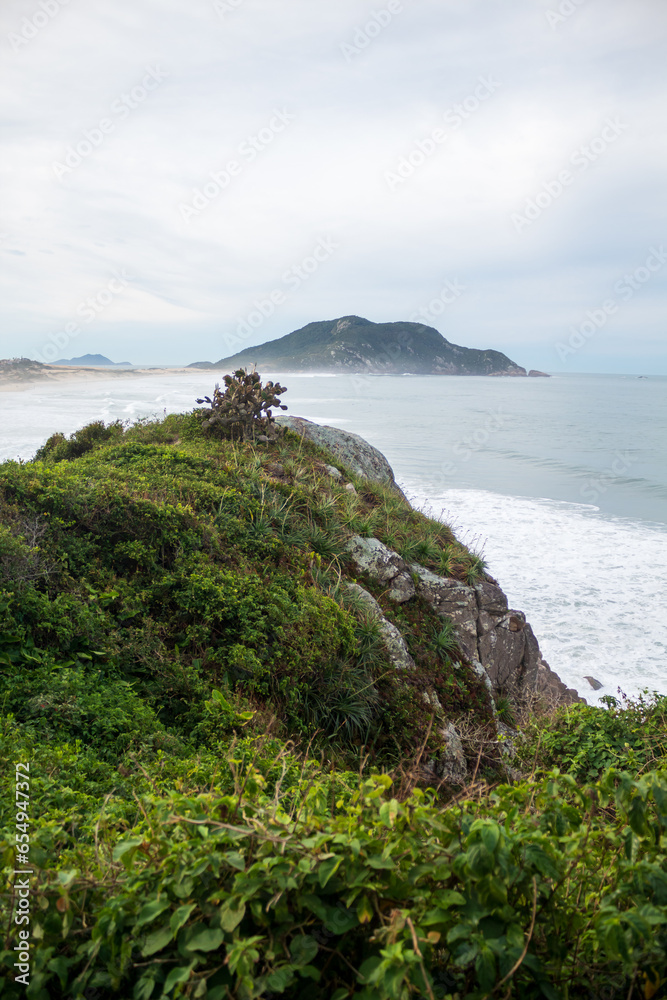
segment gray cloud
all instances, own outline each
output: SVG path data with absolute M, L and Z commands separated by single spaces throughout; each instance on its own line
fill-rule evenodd
M 1 86 L 7 112 L 0 159 L 0 220 L 2 355 L 37 355 L 71 323 L 79 323 L 72 352 L 100 351 L 142 362 L 182 363 L 221 356 L 243 318 L 326 236 L 339 246 L 247 340 L 261 343 L 309 321 L 355 312 L 379 321 L 406 318 L 438 297 L 444 281 L 458 279 L 467 289 L 433 321 L 445 336 L 460 343 L 503 350 L 525 365 L 555 370 L 638 371 L 661 356 L 667 266 L 657 270 L 627 298 L 612 289 L 667 239 L 665 219 L 664 49 L 667 10 L 661 0 L 590 0 L 564 5 L 562 1 L 416 0 L 314 4 L 309 0 L 242 0 L 213 2 L 102 0 L 7 0 L 0 14 Z M 619 307 L 571 356 L 557 348 L 610 295 Z M 123 268 L 132 280 L 86 323 L 77 311 Z

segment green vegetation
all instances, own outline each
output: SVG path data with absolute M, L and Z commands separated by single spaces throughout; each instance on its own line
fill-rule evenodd
M 643 774 L 655 768 L 663 768 L 667 759 L 667 696 L 650 695 L 645 693 L 633 699 L 622 695 L 620 700 L 608 695 L 601 699 L 605 708 L 580 704 L 560 709 L 545 727 L 539 718 L 530 721 L 524 727 L 524 744 L 521 750 L 524 759 L 539 762 L 543 768 L 558 766 L 582 781 L 594 781 L 610 767 L 626 770 L 634 774 Z
M 231 357 L 215 362 L 197 362 L 189 367 L 211 369 L 220 368 L 226 371 L 257 364 L 265 368 L 295 371 L 299 370 L 429 374 L 483 375 L 498 374 L 525 375 L 526 371 L 499 351 L 474 349 L 452 344 L 432 327 L 412 322 L 374 323 L 357 316 L 347 316 L 336 320 L 314 322 L 277 340 L 246 349 Z
M 326 473 L 332 457 L 288 432 L 267 443 L 202 430 L 202 411 L 132 426 L 92 424 L 68 438 L 54 434 L 32 462 L 0 465 L 0 755 L 3 772 L 0 831 L 4 883 L 1 1000 L 150 998 L 332 1000 L 443 1000 L 664 997 L 667 977 L 667 793 L 665 699 L 651 698 L 605 708 L 576 707 L 525 723 L 514 760 L 526 777 L 510 785 L 485 687 L 459 652 L 453 627 L 417 598 L 398 606 L 372 581 L 362 580 L 404 637 L 417 668 L 401 672 L 392 667 L 377 620 L 353 588 L 344 546 L 351 533 L 370 533 L 413 560 L 464 579 L 484 577 L 484 565 L 442 525 L 409 508 L 397 492 L 343 472 L 356 494 Z M 17 928 L 11 923 L 16 830 L 25 827 L 30 833 L 32 965 L 30 986 L 12 982 Z M 475 781 L 464 791 L 433 781 L 444 749 L 439 729 L 445 719 L 477 737 L 463 741 Z M 30 763 L 30 810 L 15 804 L 13 778 L 16 761 Z M 499 701 L 500 718 L 512 725 L 513 705 Z

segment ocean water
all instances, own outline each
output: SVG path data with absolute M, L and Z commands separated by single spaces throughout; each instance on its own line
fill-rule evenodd
M 554 671 L 590 701 L 621 690 L 632 696 L 645 687 L 667 693 L 667 377 L 565 375 L 544 379 L 300 375 L 267 373 L 289 387 L 283 398 L 292 413 L 358 433 L 386 453 L 402 486 L 413 502 L 451 524 L 465 543 L 483 554 L 514 608 L 524 610 Z M 124 420 L 191 409 L 197 396 L 211 393 L 214 377 L 208 372 L 36 385 L 0 395 L 0 459 L 27 458 L 56 430 L 69 433 L 93 419 Z M 603 682 L 603 689 L 594 694 L 583 677 L 589 674 Z

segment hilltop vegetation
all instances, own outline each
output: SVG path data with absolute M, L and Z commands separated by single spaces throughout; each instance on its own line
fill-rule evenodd
M 450 343 L 434 328 L 415 322 L 377 323 L 355 316 L 347 316 L 333 321 L 314 322 L 277 340 L 247 349 L 215 363 L 199 362 L 189 367 L 230 370 L 244 366 L 258 365 L 265 369 L 288 371 L 334 371 L 356 373 L 400 374 L 497 375 L 526 375 L 526 371 L 499 351 L 468 348 Z
M 353 576 L 345 547 L 351 534 L 374 536 L 410 558 L 464 581 L 484 577 L 483 562 L 456 540 L 447 526 L 413 510 L 393 488 L 365 481 L 338 464 L 342 477 L 331 474 L 331 456 L 289 432 L 263 442 L 203 420 L 201 411 L 127 427 L 93 423 L 70 437 L 54 434 L 31 462 L 0 466 L 0 752 L 6 776 L 18 761 L 30 762 L 31 814 L 17 815 L 11 781 L 2 790 L 3 865 L 11 909 L 16 821 L 29 824 L 34 944 L 30 987 L 12 983 L 15 935 L 9 911 L 4 917 L 2 998 L 239 998 L 403 1000 L 409 998 L 522 998 L 661 997 L 667 964 L 667 795 L 664 698 L 606 710 L 579 705 L 514 735 L 513 784 L 489 694 L 439 617 L 416 597 L 398 606 L 371 579 L 362 581 L 405 638 L 416 669 L 402 672 L 392 665 L 376 621 L 347 585 Z M 444 752 L 443 720 L 461 722 L 473 783 L 464 789 L 430 781 Z
M 0 359 L 0 381 L 15 382 L 31 381 L 44 375 L 48 370 L 48 366 L 42 364 L 42 363 L 25 358 L 16 358 L 12 359 Z

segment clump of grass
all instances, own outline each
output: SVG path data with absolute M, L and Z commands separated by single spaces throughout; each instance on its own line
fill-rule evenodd
M 361 664 L 348 661 L 332 661 L 325 665 L 317 677 L 312 677 L 302 697 L 301 708 L 304 720 L 315 730 L 320 730 L 332 739 L 343 742 L 360 741 L 365 742 L 368 738 L 371 726 L 377 714 L 379 702 L 379 694 L 368 671 Z
M 428 535 L 420 538 L 411 538 L 400 546 L 399 553 L 407 562 L 430 563 L 437 562 L 441 554 L 441 550 L 435 539 Z
M 433 647 L 440 657 L 444 660 L 451 654 L 458 652 L 458 641 L 455 623 L 450 619 L 445 619 L 441 628 L 435 635 L 433 639 Z
M 439 553 L 436 562 L 438 572 L 448 578 L 454 574 L 456 563 L 455 551 L 451 545 L 446 545 Z
M 306 545 L 315 553 L 321 557 L 328 560 L 340 559 L 344 556 L 346 547 L 346 540 L 340 531 L 336 529 L 323 528 L 315 524 L 305 524 L 303 529 Z
M 486 560 L 479 555 L 473 553 L 467 558 L 465 566 L 465 574 L 466 582 L 471 586 L 483 578 L 488 564 Z
M 384 648 L 381 629 L 377 617 L 366 608 L 356 618 L 354 626 L 354 632 L 357 643 L 357 657 L 360 663 L 365 665 L 375 662 L 382 657 Z
M 517 721 L 513 704 L 509 697 L 501 694 L 496 697 L 495 702 L 496 712 L 500 721 L 511 728 L 517 727 Z

